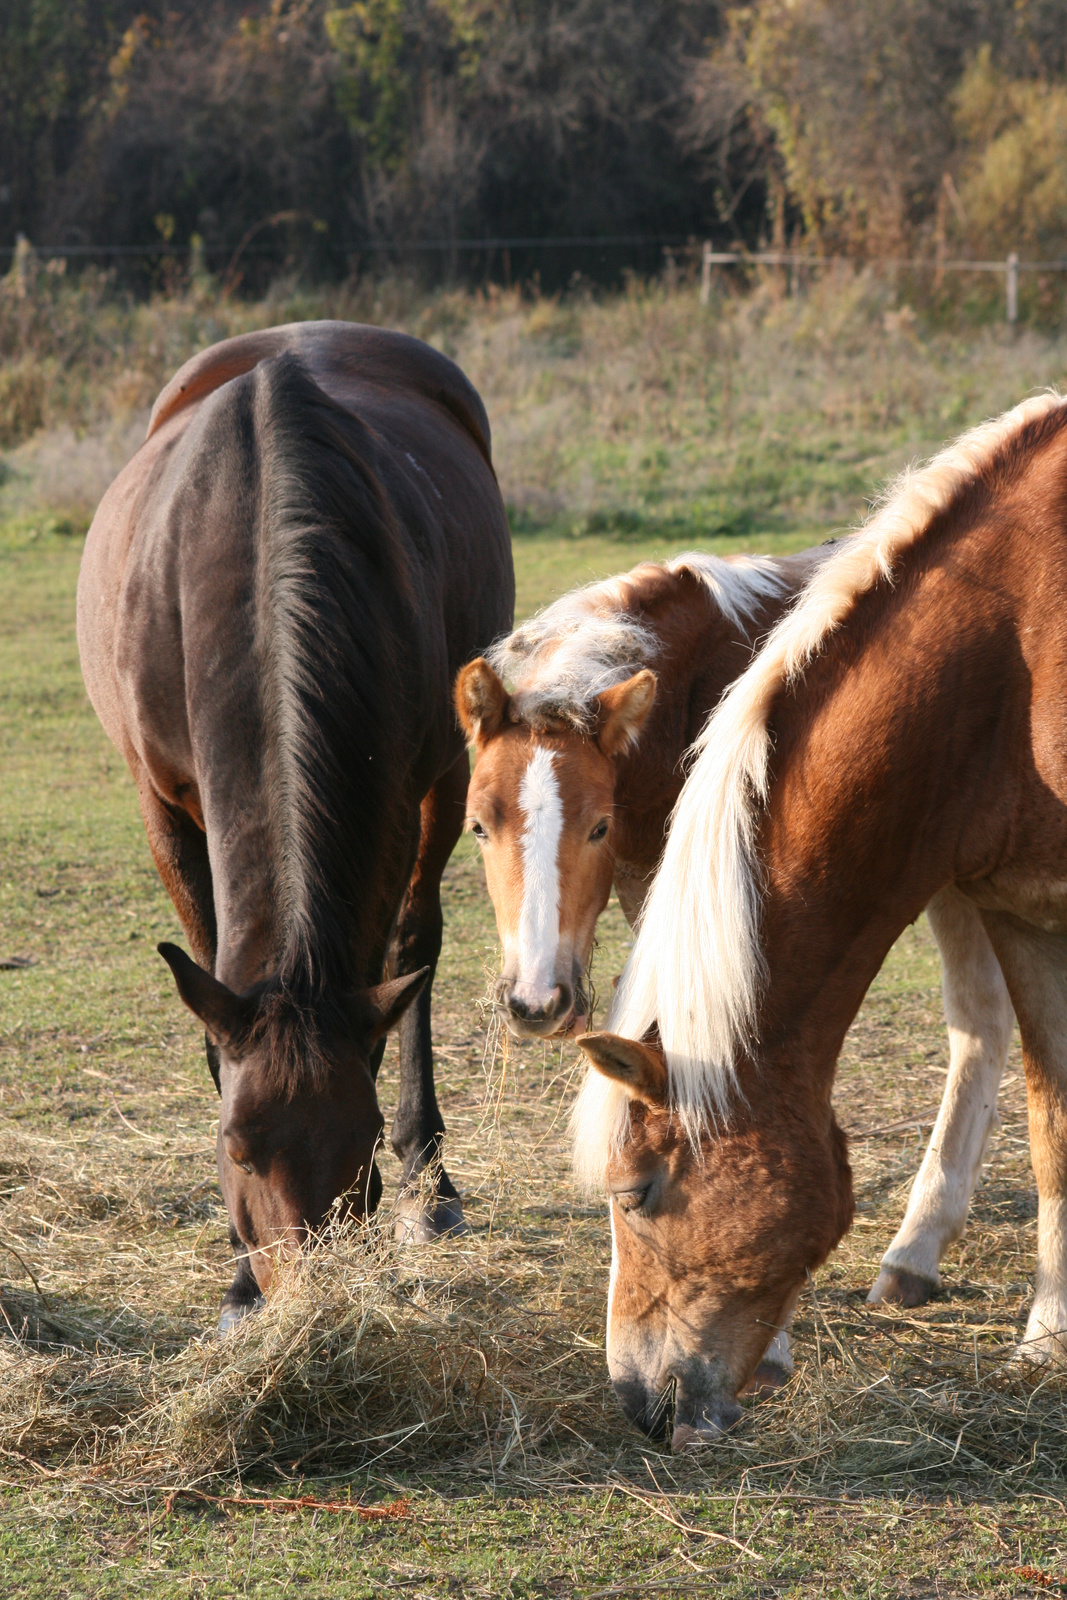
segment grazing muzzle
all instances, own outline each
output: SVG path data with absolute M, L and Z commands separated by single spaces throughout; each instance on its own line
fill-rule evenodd
M 177 947 L 166 943 L 158 947 L 173 972 L 182 1000 L 207 1027 L 210 1066 L 221 1100 L 217 1152 L 220 1183 L 232 1226 L 260 1292 L 266 1293 L 279 1260 L 300 1250 L 343 1195 L 346 1210 L 358 1220 L 373 1208 L 382 1189 L 374 1158 L 384 1129 L 370 1064 L 372 1049 L 412 1003 L 430 976 L 428 969 L 309 1006 L 295 1004 L 275 978 L 239 994 L 199 966 Z
M 669 1433 L 674 1450 L 717 1438 L 742 1415 L 736 1398 L 753 1382 L 773 1340 L 788 1323 L 806 1272 L 819 1266 L 850 1224 L 853 1202 L 845 1139 L 825 1102 L 805 1108 L 779 1094 L 773 1081 L 754 1084 L 750 1099 L 696 1141 L 689 1138 L 674 1111 L 665 1058 L 657 1045 L 594 1032 L 578 1039 L 596 1072 L 623 1090 L 628 1102 L 625 1124 L 611 1145 L 603 1174 L 611 1197 L 612 1260 L 607 1319 L 607 1359 L 612 1382 L 626 1415 L 646 1432 Z
M 514 1037 L 532 1039 L 562 1036 L 573 1030 L 576 1024 L 582 1027 L 588 1017 L 590 1001 L 584 972 L 576 966 L 570 981 L 558 981 L 550 986 L 502 977 L 497 988 L 498 1009 Z

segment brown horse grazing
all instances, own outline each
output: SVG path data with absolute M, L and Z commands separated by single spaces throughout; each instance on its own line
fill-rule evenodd
M 832 554 L 710 719 L 681 798 L 607 1032 L 580 1040 L 593 1065 L 574 1116 L 579 1170 L 609 1187 L 614 1245 L 609 1311 L 609 1368 L 624 1409 L 645 1428 L 673 1417 L 675 1447 L 714 1435 L 738 1416 L 735 1397 L 759 1362 L 769 1330 L 784 1325 L 805 1278 L 847 1231 L 854 1207 L 846 1146 L 829 1101 L 843 1036 L 892 943 L 936 893 L 951 885 L 981 920 L 1003 972 L 1022 1036 L 1039 1207 L 1037 1285 L 1019 1355 L 1038 1364 L 1067 1356 L 1067 817 L 1067 400 L 1047 394 L 966 435 L 921 471 L 907 475 L 869 524 Z
M 504 952 L 497 1002 L 513 1034 L 533 1038 L 580 1030 L 588 1009 L 586 977 L 596 924 L 613 882 L 630 925 L 635 924 L 659 858 L 670 811 L 681 789 L 684 753 L 724 691 L 750 660 L 755 641 L 782 614 L 831 547 L 777 560 L 685 555 L 664 564 L 645 563 L 624 575 L 569 593 L 461 671 L 456 688 L 457 711 L 476 754 L 468 796 L 468 824 L 479 839 Z M 989 1133 L 996 1122 L 996 1097 L 1015 1021 L 1002 976 L 976 909 L 950 888 L 932 900 L 928 915 L 942 953 L 951 1060 L 942 1108 L 902 1224 L 869 1298 L 921 1304 L 939 1288 L 938 1264 L 946 1248 L 962 1232 Z M 782 1382 L 793 1366 L 785 1331 L 773 1338 L 755 1374 L 756 1387 Z
M 514 590 L 508 526 L 491 464 L 489 427 L 479 397 L 453 363 L 415 339 L 372 328 L 328 322 L 287 326 L 224 341 L 186 364 L 156 401 L 146 442 L 105 495 L 89 533 L 78 591 L 78 634 L 84 675 L 96 712 L 134 774 L 152 854 L 200 965 L 173 946 L 161 946 L 184 1000 L 206 1025 L 209 1064 L 221 1097 L 217 1159 L 239 1270 L 223 1301 L 222 1328 L 251 1308 L 269 1285 L 276 1249 L 298 1245 L 343 1193 L 357 1217 L 377 1204 L 382 1185 L 374 1160 L 382 1126 L 374 1085 L 388 1027 L 400 1022 L 400 1096 L 391 1142 L 403 1165 L 401 1226 L 420 1239 L 462 1227 L 462 1205 L 439 1160 L 444 1127 L 434 1094 L 429 987 L 441 945 L 440 877 L 462 827 L 469 764 L 449 695 L 459 665 L 510 624 Z

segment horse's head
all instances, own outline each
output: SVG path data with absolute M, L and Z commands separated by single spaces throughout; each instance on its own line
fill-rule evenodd
M 297 1007 L 274 980 L 238 995 L 169 943 L 158 947 L 173 971 L 182 1000 L 203 1022 L 216 1053 L 213 1069 L 221 1100 L 217 1152 L 220 1181 L 231 1223 L 248 1252 L 249 1264 L 261 1292 L 268 1289 L 278 1257 L 298 1248 L 324 1220 L 339 1195 L 357 1220 L 375 1208 L 382 1190 L 374 1158 L 383 1126 L 369 1061 L 374 1043 L 393 1026 L 424 985 L 430 969 L 354 993 L 341 1005 Z
M 459 719 L 476 753 L 468 794 L 467 825 L 479 840 L 503 949 L 503 967 L 497 994 L 511 1032 L 520 1037 L 548 1037 L 580 1025 L 589 1012 L 585 986 L 596 921 L 608 900 L 614 871 L 612 839 L 617 758 L 635 742 L 655 698 L 656 676 L 647 669 L 600 694 L 586 734 L 558 719 L 534 727 L 519 717 L 500 678 L 481 657 L 464 668 L 457 678 L 455 698 Z
M 771 1082 L 756 1083 L 749 1103 L 738 1106 L 729 1126 L 709 1131 L 694 1145 L 670 1104 L 667 1065 L 658 1049 L 610 1034 L 586 1034 L 578 1040 L 594 1068 L 575 1114 L 577 1136 L 607 1153 L 604 1175 L 610 1198 L 612 1260 L 607 1323 L 607 1358 L 613 1387 L 628 1419 L 650 1434 L 670 1437 L 675 1450 L 716 1437 L 741 1416 L 737 1396 L 753 1381 L 769 1343 L 788 1321 L 807 1272 L 824 1260 L 851 1222 L 853 1201 L 845 1141 L 828 1105 L 789 1104 Z

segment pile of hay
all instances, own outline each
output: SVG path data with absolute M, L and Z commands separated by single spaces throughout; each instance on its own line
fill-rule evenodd
M 48 1344 L 47 1313 L 34 1306 L 25 1320 L 23 1336 L 0 1345 L 0 1448 L 10 1458 L 48 1468 L 184 1484 L 216 1474 L 275 1468 L 287 1475 L 447 1460 L 492 1474 L 519 1463 L 561 1466 L 617 1430 L 602 1352 L 565 1314 L 523 1305 L 515 1271 L 477 1245 L 405 1253 L 393 1246 L 383 1224 L 353 1232 L 328 1231 L 310 1254 L 289 1266 L 265 1309 L 223 1340 L 209 1333 L 168 1357 Z

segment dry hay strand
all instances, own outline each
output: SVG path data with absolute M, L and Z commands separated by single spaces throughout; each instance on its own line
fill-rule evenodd
M 40 1470 L 185 1484 L 222 1474 L 277 1468 L 286 1475 L 442 1461 L 492 1475 L 519 1461 L 542 1476 L 569 1469 L 612 1424 L 613 1402 L 604 1380 L 602 1351 L 559 1312 L 532 1309 L 518 1298 L 524 1287 L 502 1258 L 489 1259 L 483 1244 L 449 1244 L 412 1252 L 392 1245 L 387 1220 L 357 1229 L 330 1226 L 307 1254 L 287 1264 L 264 1310 L 223 1340 L 208 1334 L 166 1357 L 71 1348 L 45 1353 L 19 1338 L 0 1351 L 0 1449 L 11 1460 Z
M 924 1494 L 1007 1497 L 1038 1493 L 1061 1497 L 1067 1489 L 1067 1371 L 1032 1368 L 1011 1358 L 1019 1331 L 1011 1320 L 974 1316 L 974 1307 L 934 1304 L 918 1314 L 840 1304 L 828 1314 L 812 1295 L 794 1323 L 797 1373 L 787 1386 L 753 1406 L 745 1424 L 700 1460 L 701 1477 L 735 1485 L 740 1475 L 749 1489 L 789 1480 L 793 1490 L 827 1494 Z

